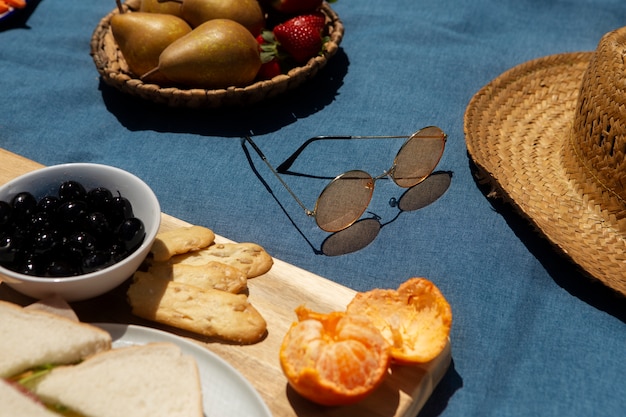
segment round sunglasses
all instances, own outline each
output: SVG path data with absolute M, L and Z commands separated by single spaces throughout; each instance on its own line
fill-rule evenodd
M 312 138 L 306 143 L 321 139 L 366 139 L 407 138 L 396 155 L 390 168 L 378 176 L 374 176 L 362 170 L 350 170 L 334 178 L 323 190 L 318 197 L 313 210 L 309 210 L 294 193 L 267 159 L 260 149 L 248 135 L 244 138 L 255 150 L 266 164 L 308 216 L 314 217 L 317 224 L 322 230 L 333 233 L 345 229 L 355 223 L 363 214 L 369 205 L 374 191 L 376 180 L 388 177 L 398 186 L 404 188 L 410 188 L 424 181 L 434 170 L 438 164 L 444 152 L 447 135 L 437 126 L 427 126 L 408 136 L 327 136 Z M 304 144 L 294 155 L 299 154 L 304 149 Z M 280 167 L 285 170 L 284 163 Z

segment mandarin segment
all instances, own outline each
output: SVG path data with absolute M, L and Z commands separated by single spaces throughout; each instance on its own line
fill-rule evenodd
M 280 349 L 280 363 L 291 387 L 302 396 L 319 404 L 331 406 L 351 404 L 361 400 L 374 391 L 377 386 L 384 380 L 390 362 L 389 345 L 367 317 L 335 312 L 324 314 L 309 311 L 303 308 L 297 308 L 298 322 L 294 323 L 286 335 Z
M 367 292 L 357 293 L 347 308 L 347 313 L 367 316 L 380 331 L 391 347 L 391 355 L 393 360 L 398 363 L 411 364 L 425 363 L 437 357 L 447 345 L 452 321 L 452 313 L 450 305 L 437 287 L 430 281 L 424 278 L 411 278 L 399 286 L 398 290 L 380 289 L 374 289 Z

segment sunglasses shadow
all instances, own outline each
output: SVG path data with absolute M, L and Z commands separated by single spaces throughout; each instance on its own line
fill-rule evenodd
M 311 242 L 294 221 L 272 189 L 257 169 L 246 146 L 242 140 L 242 148 L 250 167 L 259 180 L 278 205 L 297 231 L 317 255 L 335 256 L 344 255 L 358 251 L 366 247 L 375 239 L 382 228 L 396 220 L 403 212 L 419 210 L 429 205 L 441 197 L 449 188 L 453 174 L 449 171 L 438 171 L 434 172 L 422 182 L 406 190 L 399 199 L 392 198 L 389 203 L 393 207 L 398 207 L 398 213 L 389 221 L 385 223 L 380 223 L 380 217 L 370 212 L 371 217 L 359 220 L 347 228 L 332 234 L 325 239 L 319 249 Z
M 415 211 L 425 207 L 439 199 L 447 190 L 451 184 L 452 172 L 444 171 L 438 171 L 433 173 L 422 182 L 408 189 L 398 200 L 390 199 L 390 205 L 399 209 L 395 217 L 386 223 L 380 223 L 380 217 L 372 214 L 372 217 L 359 220 L 347 228 L 332 234 L 323 241 L 321 248 L 321 253 L 327 256 L 337 256 L 352 253 L 362 249 L 369 245 L 375 239 L 382 228 L 393 222 L 404 212 Z

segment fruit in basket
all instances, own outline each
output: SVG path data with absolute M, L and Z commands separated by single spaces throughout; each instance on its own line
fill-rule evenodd
M 159 72 L 171 81 L 191 87 L 213 89 L 248 85 L 254 80 L 261 65 L 261 61 L 256 39 L 244 26 L 232 20 L 226 19 L 214 19 L 201 24 L 186 35 L 178 39 L 164 49 L 160 56 L 158 66 L 147 74 Z
M 347 308 L 347 313 L 367 316 L 380 331 L 391 346 L 391 356 L 395 362 L 406 364 L 421 363 L 428 362 L 440 354 L 447 344 L 452 320 L 452 314 L 450 306 L 438 288 L 430 281 L 424 278 L 411 278 L 399 286 L 397 290 L 385 289 L 374 289 L 367 292 L 357 293 Z
M 324 40 L 322 35 L 325 27 L 325 17 L 323 13 L 319 12 L 315 12 L 294 17 L 282 23 L 275 26 L 272 31 L 276 40 L 281 45 L 279 46 L 292 57 L 296 63 L 301 64 L 305 63 L 311 58 L 318 55 L 321 52 Z
M 245 27 L 255 36 L 260 33 L 265 24 L 265 19 L 264 14 L 257 0 L 182 0 L 181 15 L 192 27 L 196 27 L 207 21 L 214 19 L 228 19 L 233 20 L 241 24 Z
M 264 30 L 257 38 L 260 48 L 263 65 L 258 79 L 268 79 L 274 76 L 277 69 L 285 69 L 306 63 L 311 58 L 321 53 L 326 40 L 323 36 L 327 17 L 320 11 L 296 16 L 274 26 L 273 30 Z
M 257 75 L 257 80 L 269 80 L 273 78 L 282 74 L 282 70 L 279 61 L 275 58 L 273 58 L 267 62 L 263 62 L 261 67 Z
M 321 6 L 323 0 L 267 0 L 270 4 L 273 9 L 282 13 L 291 14 L 299 14 L 311 12 L 317 9 Z
M 272 32 L 268 30 L 263 30 L 261 34 L 256 37 L 259 47 L 262 64 L 257 76 L 257 80 L 269 80 L 283 73 L 283 69 L 281 65 L 281 62 L 284 58 L 278 49 L 278 45 Z
M 351 404 L 361 400 L 371 393 L 384 380 L 389 364 L 389 346 L 378 330 L 366 317 L 346 314 L 342 312 L 334 312 L 327 314 L 316 313 L 300 306 L 296 311 L 299 321 L 293 324 L 284 339 L 280 349 L 280 363 L 291 387 L 302 396 L 316 403 L 330 406 Z
M 162 13 L 175 15 L 181 17 L 181 4 L 179 1 L 169 0 L 142 0 L 140 5 L 139 12 Z
M 168 14 L 141 12 L 127 12 L 113 15 L 111 19 L 111 28 L 113 36 L 131 72 L 140 77 L 158 65 L 160 55 L 164 49 L 174 41 L 191 32 L 191 27 L 182 19 L 176 16 Z M 160 74 L 155 73 L 143 80 L 149 82 L 162 83 L 168 81 Z

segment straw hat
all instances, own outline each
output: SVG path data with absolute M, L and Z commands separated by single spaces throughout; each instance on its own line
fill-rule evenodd
M 595 52 L 571 53 L 549 56 L 524 63 L 504 73 L 484 87 L 471 99 L 465 114 L 464 125 L 467 148 L 483 179 L 492 183 L 496 194 L 510 203 L 554 244 L 591 275 L 622 294 L 626 294 L 626 27 L 603 35 Z

